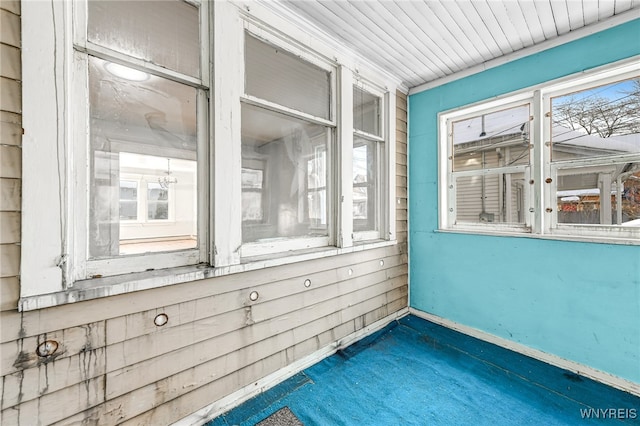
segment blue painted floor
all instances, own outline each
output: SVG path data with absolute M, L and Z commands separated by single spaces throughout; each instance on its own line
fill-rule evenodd
M 581 425 L 602 424 L 611 425 L 640 424 L 640 398 L 563 370 L 437 325 L 413 316 L 408 316 L 328 358 L 210 422 L 207 426 L 254 425 L 286 405 L 304 425 Z

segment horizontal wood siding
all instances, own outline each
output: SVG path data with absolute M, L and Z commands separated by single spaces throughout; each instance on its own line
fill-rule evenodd
M 392 246 L 117 296 L 22 313 L 17 312 L 17 300 L 19 296 L 21 140 L 19 44 L 19 2 L 2 2 L 2 19 L 2 74 L 3 105 L 0 151 L 1 156 L 0 253 L 2 264 L 0 282 L 0 384 L 2 425 L 141 424 L 168 424 L 228 395 L 407 306 L 407 172 L 406 95 L 397 92 L 396 170 L 397 244 Z M 48 359 L 36 356 L 37 345 L 47 340 L 57 341 L 58 351 Z M 158 313 L 168 314 L 169 322 L 162 328 L 152 322 Z M 250 301 L 249 294 L 253 291 L 260 293 L 257 302 Z M 306 279 L 311 279 L 311 287 L 303 286 Z
M 0 311 L 16 310 L 19 292 L 20 246 L 21 175 L 21 158 L 22 154 L 21 143 L 22 130 L 20 113 L 22 108 L 21 97 L 20 15 L 20 4 L 16 2 L 3 0 L 0 4 L 0 143 Z

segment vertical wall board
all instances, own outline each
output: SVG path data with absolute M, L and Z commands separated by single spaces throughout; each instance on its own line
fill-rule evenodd
M 5 374 L 14 372 L 23 369 L 35 367 L 39 365 L 51 363 L 51 359 L 45 359 L 37 357 L 36 350 L 38 344 L 47 340 L 58 342 L 58 349 L 54 355 L 55 360 L 72 356 L 105 346 L 105 339 L 104 322 L 98 322 L 72 328 L 24 338 L 4 343 L 0 347 L 2 363 L 0 367 Z
M 10 179 L 0 178 L 0 211 L 21 211 L 21 181 L 18 179 Z
M 11 310 L 15 311 L 17 308 L 17 304 L 19 297 L 19 281 L 17 277 L 5 277 L 0 279 L 0 311 L 7 311 Z
M 4 212 L 0 211 L 0 244 L 20 243 L 20 219 L 21 217 L 19 212 Z
M 84 384 L 86 380 L 97 378 L 105 373 L 105 348 L 86 350 L 79 354 L 39 365 L 4 376 L 5 391 L 2 395 L 2 410 L 6 409 L 33 399 L 79 384 Z
M 0 178 L 15 178 L 19 179 L 21 176 L 21 148 L 14 146 L 10 146 L 0 145 Z
M 613 375 L 640 384 L 640 248 L 635 246 L 515 237 L 504 237 L 433 232 L 438 229 L 438 113 L 450 110 L 572 75 L 580 76 L 585 71 L 640 55 L 640 44 L 620 41 L 637 39 L 640 32 L 640 19 L 636 19 L 582 38 L 410 96 L 410 193 L 411 306 L 416 309 Z
M 21 34 L 20 27 L 20 16 L 9 11 L 3 6 L 0 10 L 0 40 L 5 44 L 16 47 L 20 47 Z
M 5 277 L 18 276 L 20 269 L 20 246 L 16 244 L 0 244 L 0 277 Z
M 20 113 L 22 109 L 22 96 L 21 85 L 19 81 L 3 77 L 0 77 L 0 92 L 2 95 L 0 98 L 0 109 L 11 112 Z

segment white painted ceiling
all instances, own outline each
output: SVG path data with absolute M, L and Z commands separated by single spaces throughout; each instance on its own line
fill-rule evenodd
M 640 0 L 423 0 L 282 0 L 282 6 L 305 19 L 349 48 L 359 53 L 366 59 L 401 79 L 406 88 L 412 88 L 445 77 L 535 45 L 560 37 L 585 27 L 602 26 L 617 20 L 621 22 L 640 17 Z M 640 34 L 637 40 L 620 41 L 640 43 Z

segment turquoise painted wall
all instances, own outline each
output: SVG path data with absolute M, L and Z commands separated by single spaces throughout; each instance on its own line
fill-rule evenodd
M 568 359 L 570 359 L 640 384 L 640 247 L 511 237 L 498 237 L 438 232 L 437 143 L 437 116 L 439 112 L 490 98 L 640 54 L 640 18 L 566 44 L 499 66 L 409 97 L 409 175 L 411 307 Z

